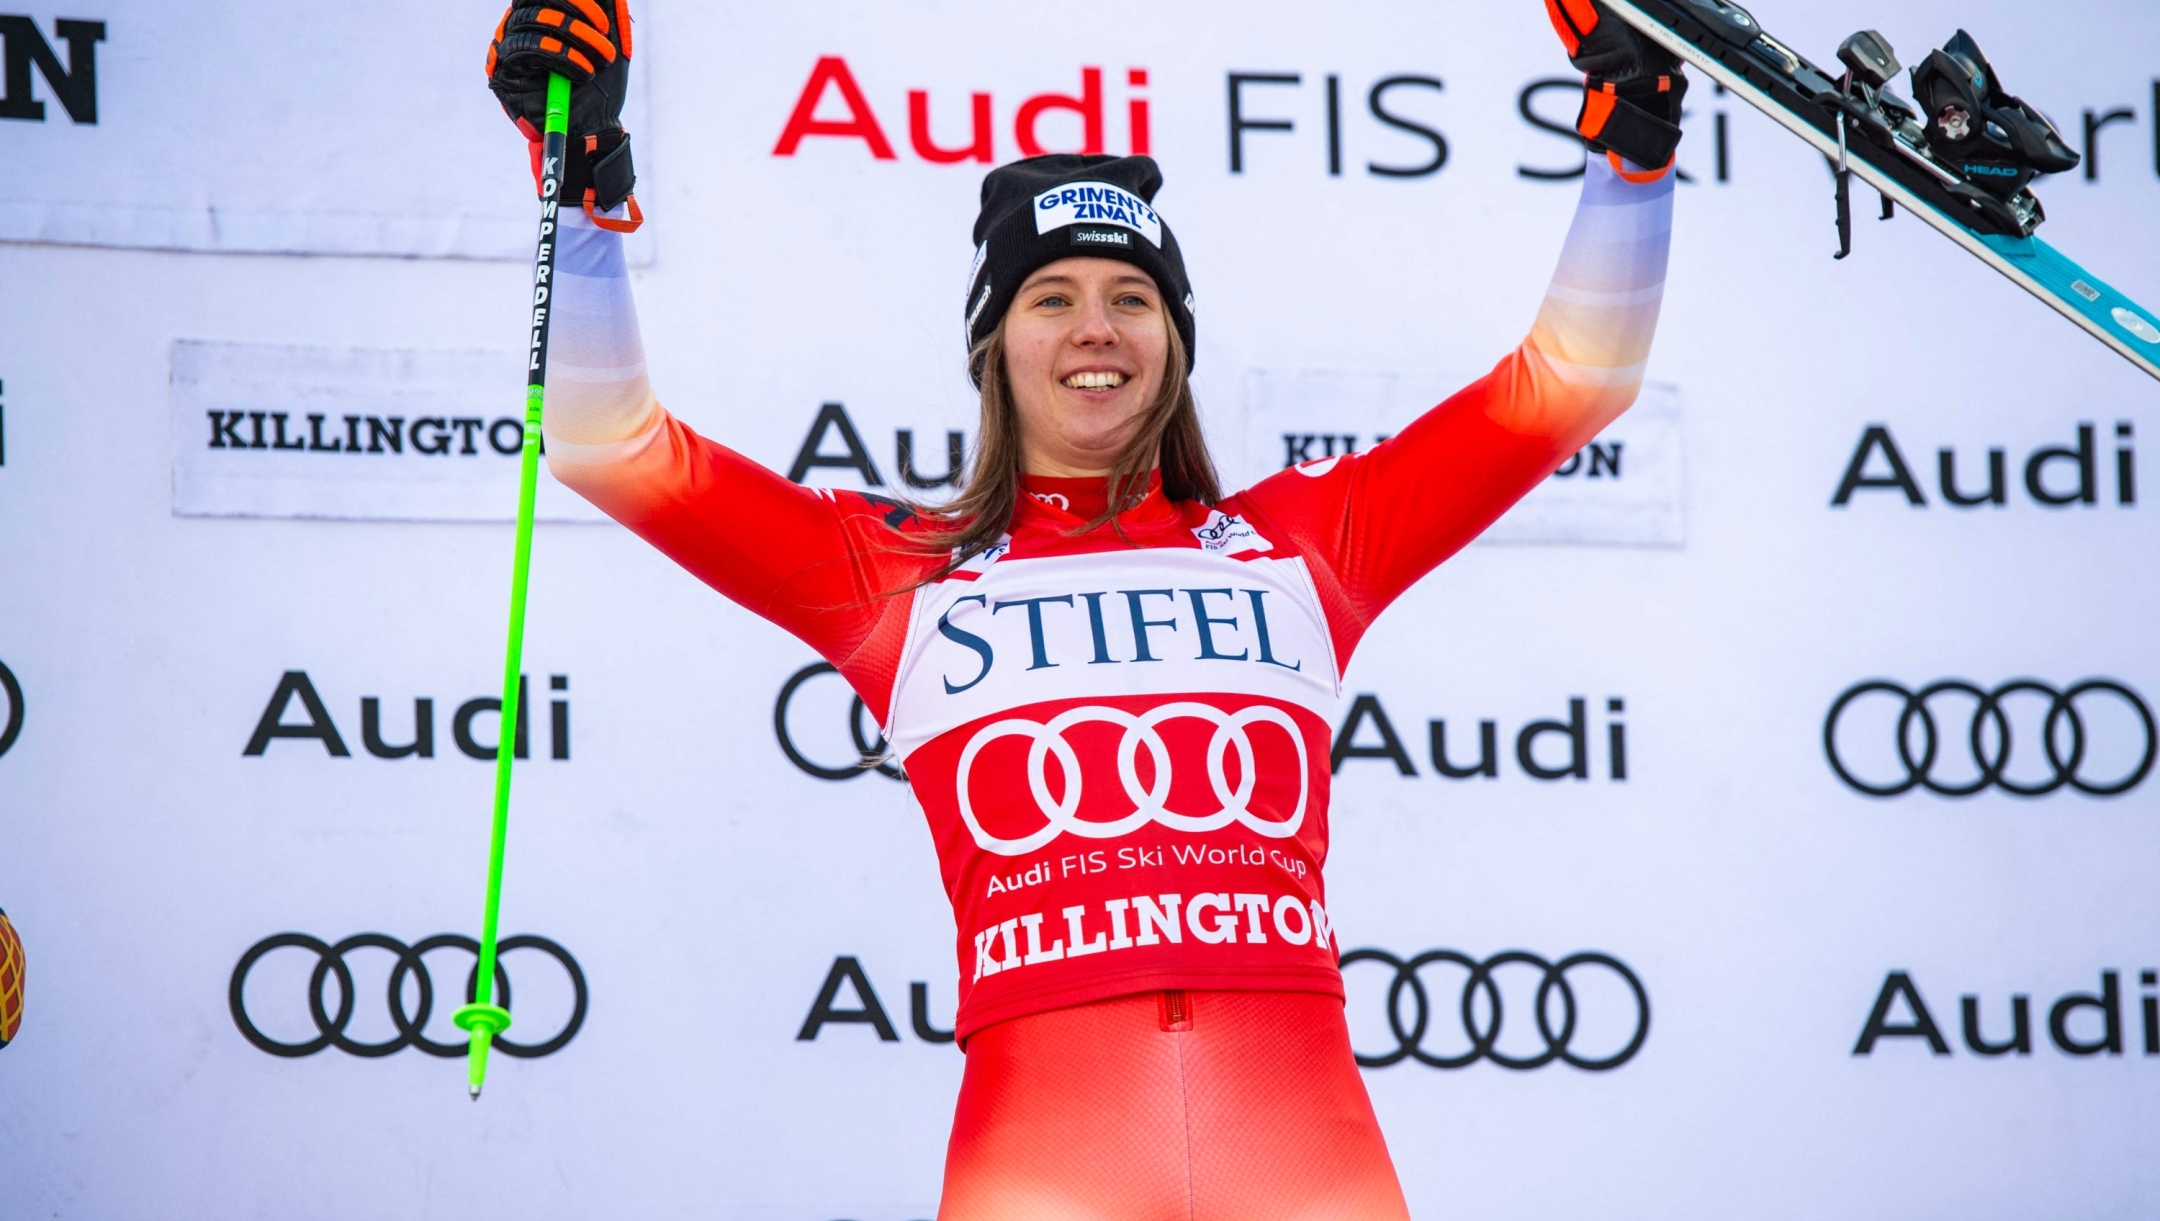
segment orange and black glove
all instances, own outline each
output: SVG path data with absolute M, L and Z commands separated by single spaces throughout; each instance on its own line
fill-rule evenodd
M 589 214 L 610 211 L 629 199 L 631 221 L 617 222 L 594 214 L 594 222 L 619 231 L 633 230 L 642 219 L 632 192 L 635 182 L 629 136 L 620 123 L 632 49 L 632 32 L 627 0 L 514 0 L 493 34 L 486 61 L 489 87 L 531 145 L 536 184 L 549 74 L 558 73 L 572 81 L 562 198 L 573 205 L 582 204 Z
M 1548 13 L 1576 68 L 1586 74 L 1584 103 L 1576 127 L 1594 152 L 1614 154 L 1646 170 L 1661 171 L 1671 164 L 1682 133 L 1679 125 L 1687 84 L 1680 59 L 1615 16 L 1596 0 L 1545 0 Z

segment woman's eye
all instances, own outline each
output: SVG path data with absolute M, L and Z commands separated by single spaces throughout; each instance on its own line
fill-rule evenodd
M 1115 303 L 1122 307 L 1147 309 L 1151 308 L 1151 304 L 1147 298 L 1136 293 L 1128 293 L 1118 298 Z
M 1038 308 L 1063 308 L 1070 304 L 1069 300 L 1062 295 L 1052 294 L 1041 299 L 1038 303 Z

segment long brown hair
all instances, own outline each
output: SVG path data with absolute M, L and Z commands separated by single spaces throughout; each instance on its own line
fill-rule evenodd
M 917 584 L 935 583 L 992 546 L 1008 531 L 1018 498 L 1022 471 L 1019 429 L 1004 353 L 1005 322 L 1001 323 L 969 352 L 969 369 L 981 390 L 980 423 L 975 447 L 958 496 L 938 508 L 914 507 L 929 528 L 909 537 L 908 547 L 928 553 L 951 553 L 947 563 Z M 1203 435 L 1187 372 L 1187 353 L 1177 327 L 1166 325 L 1168 344 L 1162 386 L 1116 458 L 1106 480 L 1106 510 L 1078 530 L 1083 533 L 1109 523 L 1123 535 L 1114 519 L 1146 496 L 1150 475 L 1159 469 L 1164 497 L 1213 505 L 1221 498 L 1219 479 Z

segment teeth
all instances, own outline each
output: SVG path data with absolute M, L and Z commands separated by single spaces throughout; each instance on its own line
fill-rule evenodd
M 1070 388 L 1084 390 L 1117 388 L 1127 380 L 1123 374 L 1113 371 L 1078 372 L 1065 379 L 1063 384 Z

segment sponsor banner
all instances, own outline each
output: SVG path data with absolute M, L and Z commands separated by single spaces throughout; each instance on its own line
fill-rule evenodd
M 1636 404 L 1479 537 L 1485 543 L 1682 547 L 1686 541 L 1682 446 L 1682 397 L 1678 387 L 1655 382 L 1645 385 Z M 1248 481 L 1298 463 L 1367 450 L 1474 379 L 1468 376 L 1402 373 L 1395 371 L 1261 368 L 1247 373 L 1240 470 Z
M 1110 568 L 957 608 L 920 671 L 925 683 L 1042 682 L 1067 702 L 1012 717 L 965 708 L 969 826 L 947 770 L 896 760 L 869 691 L 625 530 L 545 529 L 537 539 L 520 716 L 500 717 L 507 529 L 514 501 L 533 212 L 525 152 L 478 77 L 500 0 L 372 7 L 97 0 L 0 12 L 0 279 L 15 306 L 1 332 L 0 645 L 0 905 L 34 962 L 0 952 L 8 1217 L 714 1216 L 729 1221 L 916 1221 L 933 1216 L 964 1055 L 954 1044 L 960 989 L 1042 979 L 1056 950 L 1133 963 L 1175 934 L 1218 960 L 1271 947 L 1343 954 L 1349 1034 L 1415 1216 L 1839 1217 L 2143 1217 L 2158 1198 L 2160 681 L 2150 382 L 1907 216 L 1878 224 L 1865 191 L 1854 256 L 1839 262 L 1824 159 L 1697 77 L 1681 146 L 1672 261 L 1645 398 L 1489 531 L 1467 549 L 1364 628 L 1340 695 L 1278 722 L 1160 677 L 1176 658 L 1325 677 L 1329 649 L 1258 576 L 1292 548 L 1228 514 L 1195 521 L 1195 563 L 1233 557 L 1255 580 L 1136 581 Z M 1186 251 L 1201 326 L 1194 388 L 1226 488 L 1374 445 L 1505 355 L 1533 323 L 1576 204 L 1579 87 L 1539 4 L 1098 4 L 1046 40 L 1038 12 L 992 3 L 735 6 L 632 0 L 641 23 L 629 108 L 655 262 L 632 277 L 655 391 L 684 423 L 799 483 L 928 501 L 952 495 L 979 425 L 957 335 L 982 174 L 1032 151 L 1150 153 L 1166 172 L 1158 219 Z M 1963 23 L 2086 162 L 2042 184 L 2047 238 L 2141 301 L 2160 302 L 2160 168 L 2154 158 L 2160 19 L 2149 1 L 1884 3 L 1865 14 L 1913 64 Z M 480 1104 L 468 1103 L 451 1015 L 473 982 L 496 743 L 516 759 L 498 989 L 516 1018 Z M 1245 785 L 1330 795 L 1324 894 L 1298 895 Z M 954 925 L 922 799 L 951 802 L 951 834 L 1040 847 L 984 869 L 969 892 L 1008 909 Z M 1760 0 L 1769 28 L 1824 65 L 1860 16 Z M 1068 231 L 1149 243 L 1146 212 L 1075 195 Z M 1101 863 L 1102 893 L 1052 905 L 1044 876 Z M 544 520 L 597 517 L 543 475 Z M 1222 879 L 1150 885 L 1158 866 Z M 722 509 L 714 531 L 768 528 Z
M 306 348 L 182 341 L 172 345 L 171 418 L 173 513 L 186 516 L 442 521 L 514 521 L 524 434 L 519 353 Z M 599 522 L 605 515 L 552 479 L 543 460 L 536 504 L 537 520 Z
M 239 0 L 207 0 L 178 6 L 146 0 L 101 0 L 88 8 L 35 6 L 23 15 L 0 15 L 6 62 L 8 173 L 0 176 L 0 241 L 211 251 L 529 260 L 537 225 L 523 147 L 479 74 L 486 37 L 500 5 L 395 0 L 367 11 L 312 10 Z M 640 186 L 650 184 L 655 164 L 642 59 L 625 103 L 624 123 L 634 134 Z M 632 262 L 650 262 L 651 238 L 641 233 L 631 243 Z

